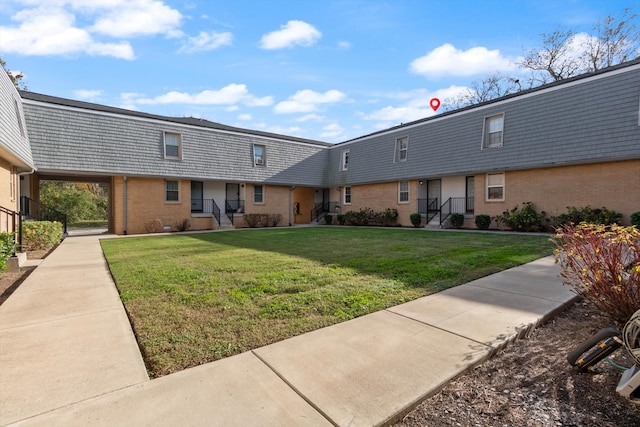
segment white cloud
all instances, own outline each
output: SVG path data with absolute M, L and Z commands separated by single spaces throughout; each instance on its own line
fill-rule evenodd
M 178 52 L 181 53 L 192 53 L 213 50 L 223 46 L 231 45 L 233 36 L 230 32 L 224 32 L 220 33 L 215 31 L 207 32 L 202 31 L 196 37 L 188 37 Z
M 281 29 L 264 35 L 261 40 L 260 47 L 269 50 L 286 48 L 296 46 L 296 45 L 306 47 L 313 46 L 322 35 L 315 27 L 305 22 L 296 20 L 291 20 L 281 27 Z
M 298 122 L 307 122 L 311 121 L 320 122 L 324 120 L 325 118 L 326 117 L 315 114 L 308 114 L 303 116 L 296 119 L 295 121 Z
M 439 89 L 435 91 L 429 91 L 425 89 L 418 89 L 410 91 L 400 92 L 392 92 L 384 95 L 389 99 L 403 101 L 403 105 L 392 106 L 390 105 L 367 114 L 361 116 L 366 120 L 372 120 L 379 121 L 378 128 L 383 128 L 424 118 L 433 116 L 439 112 L 444 111 L 444 105 L 447 99 L 453 98 L 469 89 L 465 87 L 452 85 L 446 88 Z M 438 98 L 441 104 L 438 110 L 434 111 L 431 107 L 430 102 L 434 98 Z
M 320 133 L 320 137 L 323 138 L 336 138 L 343 134 L 344 130 L 341 126 L 336 123 L 332 123 L 322 128 L 322 132 Z
M 144 35 L 167 34 L 171 35 L 174 30 L 181 25 L 182 16 L 179 11 L 168 6 L 160 1 L 153 0 L 115 1 L 103 2 L 106 6 L 106 13 L 98 18 L 91 29 L 96 32 L 114 37 L 120 38 Z
M 274 109 L 275 112 L 280 114 L 295 113 L 310 113 L 317 110 L 317 104 L 321 104 L 336 103 L 341 101 L 345 98 L 345 94 L 337 90 L 330 90 L 323 93 L 319 93 L 311 90 L 306 89 L 299 91 L 287 100 L 279 102 Z
M 426 55 L 418 58 L 411 62 L 410 67 L 411 72 L 430 77 L 434 77 L 447 75 L 452 76 L 464 76 L 466 77 L 478 74 L 512 70 L 515 68 L 514 62 L 516 62 L 502 56 L 499 50 L 489 50 L 482 46 L 471 48 L 465 51 L 457 49 L 452 45 L 447 43 L 434 49 Z
M 351 48 L 351 43 L 347 41 L 339 41 L 338 44 L 338 48 L 342 50 L 347 50 Z
M 151 98 L 140 95 L 134 94 L 127 97 L 128 102 L 137 105 L 152 105 L 181 104 L 204 105 L 228 105 L 227 111 L 234 111 L 238 109 L 235 104 L 241 103 L 248 106 L 261 106 L 266 105 L 266 101 L 272 97 L 257 98 L 249 93 L 245 84 L 230 84 L 218 90 L 206 90 L 192 94 L 184 92 L 173 91 Z
M 122 59 L 133 60 L 135 56 L 132 46 L 126 38 L 162 34 L 168 37 L 185 37 L 179 29 L 182 19 L 181 13 L 158 0 L 54 0 L 42 1 L 26 0 L 21 2 L 27 7 L 13 14 L 11 20 L 17 24 L 10 26 L 0 26 L 0 37 L 5 51 L 14 52 L 26 55 L 69 55 L 86 54 L 98 56 L 110 56 Z M 102 40 L 106 37 L 120 40 Z
M 74 96 L 82 100 L 95 100 L 99 98 L 103 93 L 103 91 L 101 90 L 84 90 L 78 89 L 80 90 L 74 90 L 73 92 Z
M 244 121 L 248 121 L 252 120 L 252 115 L 250 114 L 245 114 L 247 113 L 238 115 L 238 119 Z
M 65 10 L 45 7 L 40 8 L 23 10 L 15 14 L 12 19 L 20 23 L 19 27 L 12 27 L 0 26 L 0 37 L 5 51 L 18 53 L 26 55 L 69 55 L 83 53 L 99 56 L 110 56 L 129 60 L 134 59 L 134 51 L 128 42 L 108 43 L 96 42 L 86 30 L 75 27 L 75 16 Z

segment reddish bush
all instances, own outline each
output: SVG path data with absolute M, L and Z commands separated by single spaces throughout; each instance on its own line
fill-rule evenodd
M 566 284 L 570 286 L 579 294 L 590 300 L 601 310 L 619 322 L 624 323 L 640 308 L 640 230 L 633 227 L 609 226 L 583 223 L 579 225 L 569 225 L 560 230 L 554 239 L 557 246 L 555 253 L 556 262 L 559 262 L 562 268 L 561 276 Z

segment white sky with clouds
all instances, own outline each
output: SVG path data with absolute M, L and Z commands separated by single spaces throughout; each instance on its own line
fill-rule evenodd
M 169 116 L 193 116 L 236 126 L 334 142 L 340 142 L 384 128 L 441 113 L 446 108 L 445 100 L 463 91 L 468 84 L 493 72 L 513 73 L 514 63 L 525 51 L 540 44 L 539 34 L 561 27 L 590 32 L 594 22 L 608 14 L 620 15 L 623 8 L 634 3 L 618 0 L 276 0 L 3 0 L 0 9 L 0 54 L 11 70 L 23 72 L 29 91 Z M 437 96 L 443 104 L 435 113 L 428 102 Z

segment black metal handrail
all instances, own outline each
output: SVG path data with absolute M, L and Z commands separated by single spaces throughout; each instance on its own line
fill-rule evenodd
M 451 197 L 441 206 L 440 211 L 441 213 L 440 224 L 443 224 L 445 221 L 451 214 L 456 213 L 462 214 L 469 213 L 473 213 L 474 199 L 473 197 Z
M 315 204 L 313 209 L 311 211 L 311 221 L 314 221 L 314 219 L 319 219 L 322 214 L 336 212 L 340 205 L 339 202 L 320 202 Z
M 217 221 L 219 226 L 220 224 L 221 226 L 221 218 L 220 209 L 213 199 L 211 199 L 212 207 L 212 209 L 211 210 L 214 217 Z
M 27 219 L 31 219 L 43 221 L 54 221 L 61 222 L 63 226 L 63 233 L 67 234 L 67 215 L 64 213 L 40 203 L 26 196 L 21 196 L 20 203 L 20 213 Z
M 418 213 L 425 214 L 439 211 L 438 198 L 430 198 L 426 199 L 417 199 L 418 205 Z
M 22 228 L 22 217 L 19 213 L 4 207 L 0 206 L 0 223 L 4 224 L 7 232 L 15 233 L 17 248 L 21 248 L 23 242 L 22 237 L 23 233 Z M 14 252 L 12 255 L 15 255 L 15 249 Z
M 245 200 L 235 199 L 225 199 L 225 212 L 230 221 L 233 226 L 234 222 L 234 214 L 238 212 L 245 212 Z

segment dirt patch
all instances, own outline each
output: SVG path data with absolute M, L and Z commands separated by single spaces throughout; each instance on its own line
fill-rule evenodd
M 589 303 L 579 301 L 562 314 L 534 330 L 528 339 L 516 341 L 497 354 L 491 359 L 448 384 L 438 393 L 425 401 L 403 419 L 397 426 L 600 426 L 615 427 L 640 426 L 640 404 L 633 403 L 617 394 L 615 390 L 622 372 L 604 361 L 597 364 L 595 373 L 579 373 L 572 369 L 566 360 L 566 355 L 582 342 L 603 327 L 615 326 Z M 632 366 L 633 360 L 624 349 L 620 349 L 611 357 L 615 363 L 628 367 Z

